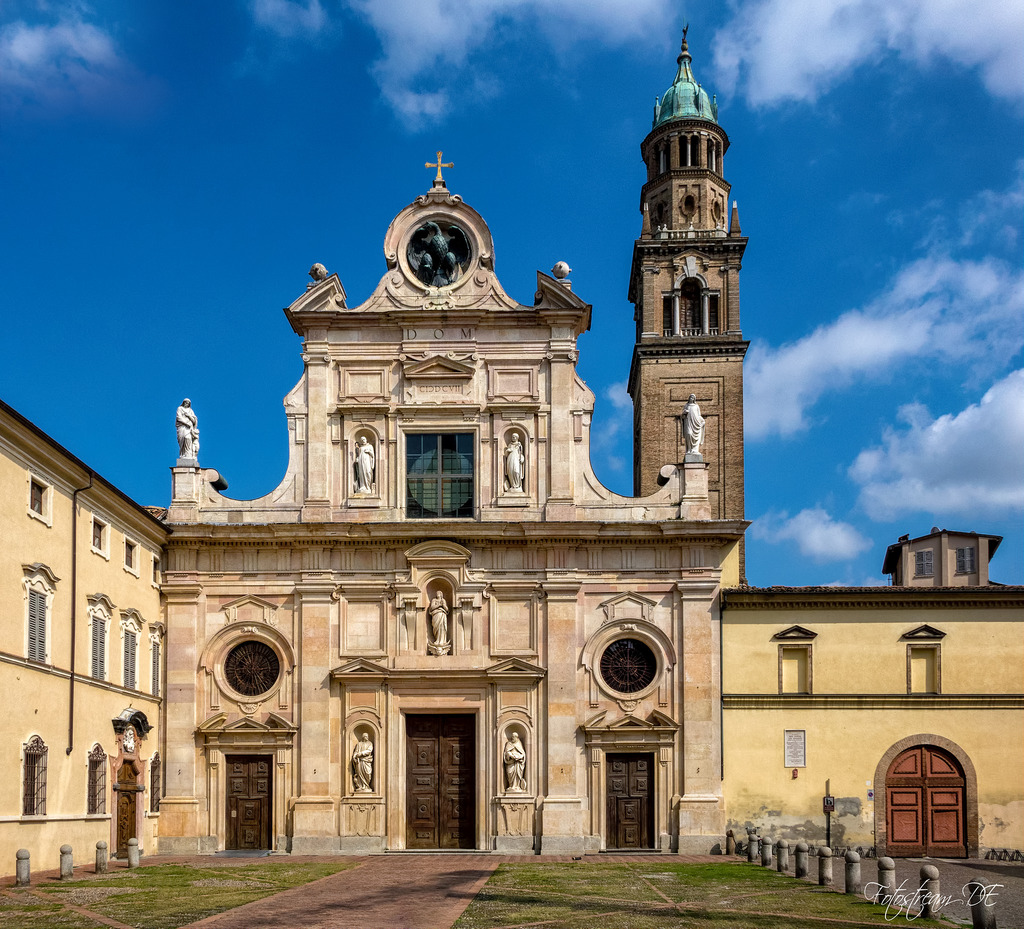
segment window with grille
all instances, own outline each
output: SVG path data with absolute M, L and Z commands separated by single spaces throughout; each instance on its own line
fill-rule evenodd
M 46 815 L 46 765 L 48 749 L 39 736 L 34 736 L 24 747 L 23 792 L 23 815 Z
M 474 436 L 470 433 L 448 434 L 410 434 L 406 436 L 407 493 L 406 502 L 406 515 L 413 518 L 451 518 L 472 517 L 474 513 Z
M 956 549 L 956 572 L 960 574 L 967 574 L 974 573 L 976 569 L 975 547 L 966 547 Z
M 915 552 L 915 575 L 920 576 L 934 576 L 933 557 L 933 551 L 929 549 Z
M 43 592 L 32 589 L 28 593 L 28 659 L 34 661 L 45 662 L 47 658 L 46 637 L 46 626 L 47 598 Z
M 123 642 L 123 686 L 130 689 L 136 689 L 137 634 L 132 630 L 125 628 Z
M 151 639 L 151 690 L 152 694 L 159 696 L 161 683 L 161 644 L 159 639 Z
M 97 680 L 104 680 L 106 676 L 106 647 L 107 631 L 105 618 L 94 613 L 92 617 L 91 640 L 91 676 Z
M 97 744 L 89 754 L 88 761 L 87 813 L 92 815 L 106 813 L 106 781 L 107 757 L 101 746 Z
M 159 754 L 154 754 L 150 762 L 150 811 L 154 813 L 159 811 L 160 802 L 162 790 L 162 766 Z
M 628 694 L 638 693 L 647 687 L 654 681 L 657 674 L 657 658 L 651 649 L 643 642 L 636 639 L 627 638 L 614 641 L 604 651 L 600 660 L 600 668 L 603 679 L 611 688 L 621 693 Z

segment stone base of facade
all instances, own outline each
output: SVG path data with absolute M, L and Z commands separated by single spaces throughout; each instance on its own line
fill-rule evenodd
M 290 845 L 290 852 L 294 855 L 329 855 L 340 854 L 342 850 L 340 846 L 341 837 L 335 836 L 293 836 Z
M 365 855 L 382 854 L 387 851 L 385 840 L 382 836 L 342 836 L 337 838 L 338 850 L 340 854 Z
M 158 836 L 156 854 L 161 855 L 183 856 L 188 855 L 208 855 L 216 853 L 218 849 L 217 836 Z
M 724 835 L 679 835 L 678 840 L 677 854 L 698 854 L 702 855 L 713 854 L 724 854 L 726 839 Z
M 536 848 L 536 839 L 532 836 L 506 836 L 500 835 L 495 837 L 494 843 L 494 850 L 506 854 L 517 854 L 530 855 L 535 854 Z
M 584 836 L 559 836 L 542 836 L 540 842 L 540 855 L 564 855 L 581 856 L 586 852 Z

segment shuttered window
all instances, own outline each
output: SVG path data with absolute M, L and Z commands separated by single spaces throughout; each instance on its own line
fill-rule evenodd
M 123 679 L 123 686 L 130 689 L 136 689 L 137 634 L 133 631 L 126 629 L 124 632 Z
M 161 682 L 160 678 L 161 666 L 161 648 L 159 640 L 153 640 L 151 646 L 151 693 L 159 697 Z
M 47 657 L 46 640 L 46 615 L 47 603 L 45 594 L 36 590 L 30 590 L 28 604 L 28 660 L 45 662 Z
M 94 679 L 104 680 L 106 676 L 106 624 L 102 617 L 94 615 L 92 619 L 91 642 L 91 674 Z

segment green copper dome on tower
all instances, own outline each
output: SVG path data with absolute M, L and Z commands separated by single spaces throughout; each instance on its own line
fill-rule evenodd
M 652 129 L 676 119 L 694 118 L 706 119 L 717 123 L 717 104 L 714 98 L 709 99 L 708 94 L 694 78 L 691 67 L 691 61 L 686 38 L 687 27 L 683 32 L 681 51 L 677 59 L 678 69 L 674 82 L 665 92 L 661 99 L 655 101 Z

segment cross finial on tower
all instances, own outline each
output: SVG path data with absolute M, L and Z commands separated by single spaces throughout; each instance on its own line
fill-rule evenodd
M 446 187 L 442 174 L 442 168 L 449 168 L 454 167 L 454 162 L 442 163 L 442 150 L 437 151 L 437 161 L 434 163 L 425 163 L 426 168 L 437 167 L 437 174 L 434 180 L 433 187 Z

